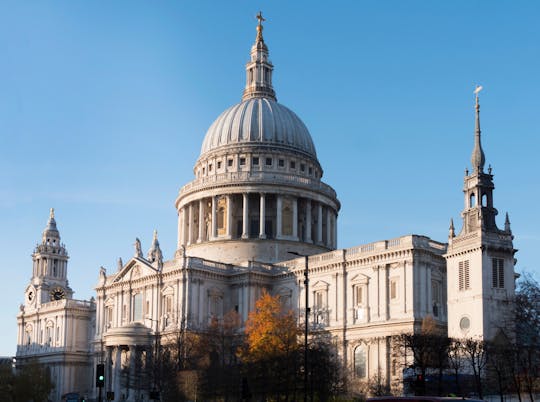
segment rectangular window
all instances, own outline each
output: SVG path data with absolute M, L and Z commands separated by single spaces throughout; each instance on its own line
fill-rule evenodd
M 278 166 L 280 167 L 284 167 L 284 163 L 285 164 L 283 159 L 279 159 L 278 162 Z
M 258 166 L 259 164 L 259 157 L 253 157 L 252 162 L 252 163 L 254 166 Z
M 315 307 L 316 309 L 320 309 L 324 307 L 324 295 L 322 291 L 320 291 L 315 293 Z
M 244 166 L 246 163 L 246 159 L 245 157 L 241 157 L 240 160 L 239 164 L 242 166 Z
M 300 169 L 303 173 L 305 170 L 305 164 L 301 164 L 300 167 Z
M 459 290 L 462 291 L 470 289 L 470 279 L 469 264 L 469 260 L 464 260 L 466 261 L 460 261 L 459 264 L 459 278 L 458 276 L 459 284 Z
M 296 166 L 295 161 L 290 161 L 290 167 L 291 169 L 295 169 Z
M 233 159 L 228 159 L 227 164 L 228 162 L 228 167 L 232 167 L 233 165 Z
M 500 258 L 493 258 L 492 261 L 492 286 L 493 288 L 497 288 L 504 289 L 504 260 Z
M 133 296 L 133 321 L 141 321 L 143 317 L 142 293 L 138 293 Z
M 355 289 L 355 293 L 356 305 L 363 305 L 364 303 L 364 299 L 363 295 L 364 287 L 362 286 L 356 286 Z
M 219 161 L 217 163 L 217 169 L 221 169 L 221 165 L 222 163 L 223 162 Z
M 390 299 L 394 300 L 397 299 L 397 279 L 396 281 L 395 279 L 390 281 Z
M 209 164 L 208 169 L 209 172 L 213 171 L 212 170 L 212 166 L 213 168 L 212 164 Z
M 266 161 L 265 162 L 267 166 L 271 166 L 272 164 L 272 158 L 266 158 Z
M 313 173 L 313 168 L 311 167 L 309 167 L 308 171 L 309 175 L 312 175 Z

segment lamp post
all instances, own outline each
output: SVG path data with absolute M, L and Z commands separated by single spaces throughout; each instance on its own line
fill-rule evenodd
M 293 251 L 288 251 L 288 253 L 297 256 L 304 257 L 305 264 L 304 275 L 305 297 L 305 311 L 304 344 L 304 402 L 307 402 L 308 384 L 308 326 L 309 314 L 310 310 L 308 305 L 309 303 L 309 294 L 308 290 L 309 284 L 308 273 L 309 275 L 308 264 L 308 255 L 301 254 Z
M 146 316 L 146 319 L 156 324 L 156 328 L 154 332 L 155 339 L 152 368 L 153 372 L 153 387 L 149 394 L 149 399 L 154 400 L 160 400 L 160 390 L 161 371 L 160 348 L 160 338 L 159 327 L 160 321 Z

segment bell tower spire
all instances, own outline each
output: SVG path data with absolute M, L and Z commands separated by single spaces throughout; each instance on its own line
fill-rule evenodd
M 272 85 L 272 76 L 273 66 L 268 57 L 268 49 L 264 41 L 263 34 L 263 27 L 262 22 L 265 21 L 260 11 L 256 17 L 258 21 L 256 39 L 254 44 L 251 49 L 250 61 L 246 65 L 246 86 L 244 90 L 242 100 L 258 97 L 269 98 L 276 101 L 275 93 Z
M 474 172 L 483 172 L 483 168 L 485 163 L 485 156 L 481 144 L 480 116 L 479 93 L 483 87 L 481 86 L 477 86 L 474 92 L 476 101 L 475 104 L 475 133 L 474 148 L 471 157 L 471 164 Z

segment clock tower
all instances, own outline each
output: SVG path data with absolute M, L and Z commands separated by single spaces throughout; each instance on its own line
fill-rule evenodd
M 41 242 L 37 244 L 32 255 L 32 278 L 25 291 L 25 299 L 17 316 L 18 328 L 18 337 L 16 359 L 16 369 L 23 367 L 30 362 L 37 362 L 47 367 L 56 386 L 49 396 L 50 400 L 59 401 L 65 393 L 75 392 L 82 396 L 92 393 L 92 368 L 90 354 L 89 336 L 95 325 L 95 304 L 93 300 L 75 300 L 67 279 L 68 254 L 65 247 L 61 242 L 52 208 L 47 224 L 42 234 Z
M 514 253 L 513 238 L 507 213 L 504 229 L 498 229 L 495 218 L 498 212 L 494 205 L 493 193 L 494 185 L 491 166 L 484 172 L 485 158 L 481 143 L 479 92 L 481 88 L 477 86 L 475 108 L 475 129 L 474 146 L 471 158 L 472 172 L 466 170 L 464 181 L 464 208 L 462 212 L 462 228 L 459 234 L 455 234 L 453 221 L 450 226 L 447 253 L 445 257 L 447 261 L 448 336 L 459 338 L 475 338 L 490 341 L 502 331 L 508 336 L 512 337 L 512 302 L 515 292 Z
M 65 299 L 63 298 L 71 299 L 73 295 L 73 291 L 68 284 L 67 276 L 68 254 L 64 244 L 62 244 L 59 232 L 57 228 L 54 216 L 54 209 L 51 208 L 48 222 L 42 234 L 41 243 L 36 245 L 34 252 L 32 255 L 33 263 L 33 270 L 31 282 L 26 290 L 25 305 L 29 306 L 34 305 L 38 306 L 51 301 Z

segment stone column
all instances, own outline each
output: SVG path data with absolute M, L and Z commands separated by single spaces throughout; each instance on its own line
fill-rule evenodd
M 249 204 L 248 193 L 243 193 L 243 229 L 242 238 L 245 239 L 249 238 L 249 225 L 248 221 L 249 217 Z
M 228 239 L 232 239 L 232 202 L 231 195 L 227 193 L 226 198 L 227 217 L 226 226 L 226 234 Z
M 326 241 L 326 246 L 330 248 L 331 246 L 332 248 L 332 238 L 331 233 L 332 235 L 331 220 L 331 208 L 328 207 L 326 208 L 327 212 L 327 221 L 326 230 L 327 234 Z
M 265 227 L 265 194 L 261 192 L 260 196 L 259 227 L 259 237 L 260 239 L 264 239 L 266 238 Z
M 333 235 L 334 233 L 333 240 L 333 248 L 337 248 L 337 213 L 333 214 Z
M 318 211 L 317 230 L 317 242 L 318 244 L 322 244 L 323 239 L 322 226 L 322 215 L 323 217 L 322 210 L 322 205 L 320 202 L 318 205 Z
M 212 196 L 211 209 L 212 207 L 211 224 L 211 234 L 209 237 L 214 240 L 217 236 L 216 237 L 217 231 L 217 200 L 216 196 Z
M 306 203 L 306 225 L 305 229 L 306 231 L 305 241 L 310 243 L 312 242 L 311 235 L 311 200 L 307 198 Z
M 182 209 L 182 241 L 181 245 L 185 245 L 187 240 L 187 235 L 186 230 L 188 226 L 188 212 L 185 206 Z
M 276 227 L 277 225 L 276 232 L 276 238 L 281 240 L 282 236 L 282 202 L 283 200 L 281 195 L 277 195 L 276 206 Z
M 192 243 L 193 237 L 193 206 L 190 202 L 189 206 L 188 219 L 187 230 L 188 228 L 188 240 L 187 244 L 189 245 Z
M 293 231 L 292 235 L 294 240 L 298 240 L 298 198 L 294 197 L 293 200 L 292 204 L 293 208 L 293 224 L 292 229 L 293 227 Z
M 199 243 L 203 241 L 204 220 L 204 203 L 203 199 L 199 199 L 199 215 L 198 234 L 197 243 Z
M 122 346 L 117 344 L 116 349 L 116 355 L 114 365 L 114 369 L 113 371 L 115 375 L 113 380 L 114 386 L 113 390 L 115 393 L 120 395 L 120 390 L 121 368 Z

